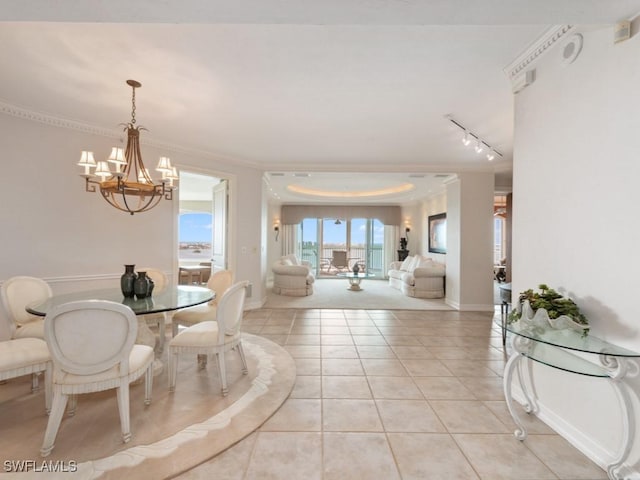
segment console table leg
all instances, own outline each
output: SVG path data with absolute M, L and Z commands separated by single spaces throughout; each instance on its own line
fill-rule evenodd
M 527 435 L 526 429 L 519 416 L 513 404 L 512 391 L 512 383 L 514 370 L 519 367 L 518 366 L 523 357 L 519 352 L 514 351 L 506 364 L 504 373 L 503 384 L 505 399 L 507 406 L 513 420 L 516 424 L 518 428 L 514 432 L 515 437 L 520 440 L 524 440 Z
M 607 470 L 608 477 L 613 480 L 625 477 L 621 474 L 621 470 L 630 453 L 635 433 L 635 420 L 629 386 L 622 380 L 627 376 L 637 376 L 639 371 L 637 363 L 632 360 L 625 359 L 620 357 L 614 357 L 603 355 L 600 358 L 601 362 L 610 372 L 610 384 L 612 385 L 617 396 L 622 410 L 622 419 L 623 423 L 622 436 L 622 447 L 617 459 L 608 465 Z

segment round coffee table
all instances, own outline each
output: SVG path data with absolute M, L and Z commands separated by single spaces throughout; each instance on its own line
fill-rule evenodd
M 349 290 L 354 291 L 361 291 L 362 289 L 360 285 L 362 279 L 367 278 L 371 278 L 375 276 L 375 274 L 369 273 L 340 272 L 342 273 L 337 273 L 337 277 L 347 278 L 350 285 Z

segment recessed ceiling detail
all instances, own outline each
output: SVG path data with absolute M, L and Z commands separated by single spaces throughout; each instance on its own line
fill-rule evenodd
M 372 197 L 377 197 L 408 192 L 414 189 L 415 185 L 411 183 L 405 183 L 394 186 L 372 190 L 348 191 L 327 190 L 310 188 L 299 185 L 292 184 L 287 186 L 287 190 L 296 193 L 310 196 L 323 197 L 355 198 Z

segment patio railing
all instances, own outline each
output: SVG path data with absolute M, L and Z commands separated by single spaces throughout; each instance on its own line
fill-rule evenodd
M 370 273 L 374 273 L 378 275 L 382 274 L 385 270 L 383 263 L 383 250 L 381 245 L 369 249 L 369 259 L 367 259 L 367 251 L 366 247 L 353 247 L 347 251 L 347 257 L 349 260 L 349 268 L 352 268 L 356 261 Z M 314 269 L 322 275 L 335 275 L 336 270 L 328 267 L 333 256 L 333 250 L 347 250 L 346 246 L 343 247 L 338 246 L 334 247 L 321 247 L 319 255 L 314 247 L 304 247 L 302 251 L 302 259 L 310 262 Z

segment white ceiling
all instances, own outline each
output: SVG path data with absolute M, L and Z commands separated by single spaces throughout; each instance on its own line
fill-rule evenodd
M 137 92 L 137 121 L 149 129 L 147 138 L 202 151 L 286 176 L 265 178 L 283 202 L 305 201 L 284 191 L 289 179 L 340 189 L 355 188 L 364 176 L 377 185 L 402 183 L 409 174 L 428 173 L 411 195 L 432 189 L 433 175 L 470 170 L 495 171 L 507 175 L 511 168 L 513 127 L 513 93 L 503 69 L 553 24 L 611 24 L 639 13 L 640 0 L 483 0 L 398 1 L 394 0 L 248 0 L 241 2 L 214 0 L 81 2 L 32 0 L 1 5 L 0 22 L 0 101 L 111 130 L 130 118 L 130 89 L 124 81 L 133 77 L 144 85 Z M 491 163 L 460 144 L 460 130 L 444 118 L 447 113 L 504 154 Z M 291 176 L 292 172 L 314 173 L 305 179 Z M 410 200 L 410 196 L 388 197 L 389 202 Z

